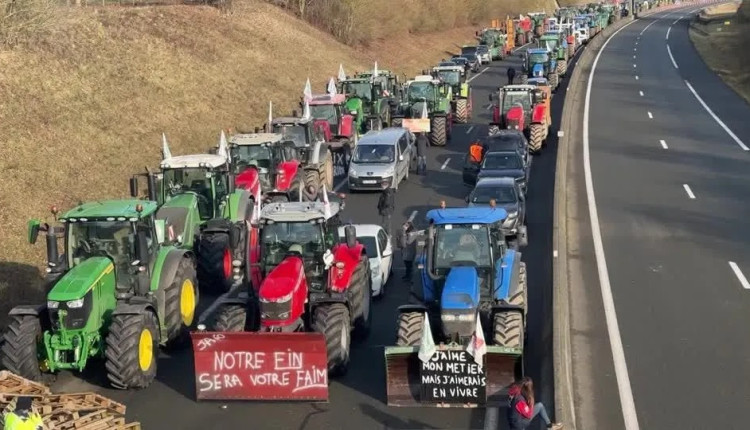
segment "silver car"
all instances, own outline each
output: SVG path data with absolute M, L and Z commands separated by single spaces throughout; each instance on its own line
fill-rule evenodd
M 399 127 L 370 131 L 360 138 L 352 153 L 348 176 L 348 186 L 350 191 L 367 190 L 377 190 L 382 189 L 384 184 L 397 190 L 400 182 L 409 176 L 409 172 L 415 157 L 415 135 L 407 129 Z

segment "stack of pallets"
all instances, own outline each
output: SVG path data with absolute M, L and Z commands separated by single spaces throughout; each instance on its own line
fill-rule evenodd
M 126 424 L 125 419 L 126 406 L 98 394 L 91 392 L 63 394 L 52 394 L 48 387 L 18 376 L 8 371 L 0 371 L 0 410 L 5 408 L 20 396 L 32 397 L 34 407 L 42 416 L 49 430 L 141 430 L 140 422 Z

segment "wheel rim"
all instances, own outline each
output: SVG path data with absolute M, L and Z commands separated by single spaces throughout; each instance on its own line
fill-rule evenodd
M 153 360 L 153 338 L 149 329 L 144 327 L 140 335 L 138 351 L 139 363 L 140 369 L 145 372 L 150 368 Z
M 193 323 L 196 302 L 195 297 L 195 291 L 193 283 L 190 279 L 185 279 L 181 287 L 180 300 L 180 312 L 184 325 L 189 326 Z
M 232 258 L 229 249 L 225 249 L 224 251 L 223 260 L 223 264 L 224 278 L 228 280 L 231 276 L 232 270 Z

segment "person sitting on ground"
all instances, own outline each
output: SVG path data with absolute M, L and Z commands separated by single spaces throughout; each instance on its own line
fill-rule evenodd
M 563 430 L 563 425 L 560 423 L 552 423 L 548 416 L 545 406 L 540 402 L 535 402 L 532 379 L 528 377 L 524 377 L 519 383 L 515 384 L 509 388 L 509 405 L 507 415 L 510 430 L 524 430 L 528 428 L 532 420 L 537 416 L 541 416 L 545 423 L 547 428 L 555 430 Z

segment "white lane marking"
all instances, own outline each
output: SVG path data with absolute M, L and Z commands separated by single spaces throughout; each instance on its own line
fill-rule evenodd
M 486 106 L 486 110 L 488 110 L 492 108 L 493 104 L 491 103 Z
M 447 166 L 450 160 L 450 158 L 447 158 L 441 167 L 441 170 L 444 170 Z
M 668 146 L 666 142 L 664 141 L 666 140 L 660 140 L 660 142 L 661 146 L 665 149 L 668 149 Z
M 644 95 L 643 91 L 639 91 L 639 94 L 642 98 Z
M 624 420 L 626 430 L 639 430 L 639 426 L 623 347 L 618 324 L 604 249 L 596 204 L 591 167 L 589 136 L 589 120 L 592 86 L 598 62 L 610 40 L 621 31 L 636 21 L 631 21 L 612 34 L 604 43 L 593 62 L 588 81 L 585 99 L 583 123 L 583 151 L 586 191 L 590 216 L 592 233 L 607 328 L 613 357 L 613 361 Z
M 656 23 L 660 19 L 657 19 L 653 21 L 643 29 L 640 33 L 641 36 L 651 25 L 652 25 Z M 639 37 L 640 39 L 640 36 Z
M 689 82 L 690 81 L 684 80 L 689 89 L 697 99 L 704 108 L 712 117 L 729 135 L 745 152 L 750 150 L 732 131 L 708 106 L 698 94 Z
M 635 79 L 638 80 L 639 80 L 639 76 L 637 75 L 635 75 Z
M 744 275 L 737 264 L 735 262 L 729 261 L 729 264 L 735 275 L 737 277 L 741 284 L 744 289 L 750 289 L 750 283 Z
M 412 222 L 418 213 L 417 209 L 416 211 L 415 209 L 411 214 L 409 218 L 408 219 L 409 222 Z
M 649 119 L 653 119 L 653 116 L 651 112 L 649 111 L 647 112 L 648 114 Z
M 666 35 L 665 40 L 669 40 L 669 35 L 671 30 L 671 26 L 670 26 L 667 31 Z
M 466 134 L 470 134 L 474 127 L 473 125 L 471 126 L 470 126 L 468 130 L 467 129 Z
M 638 41 L 637 42 L 636 40 L 635 45 L 638 45 Z
M 637 50 L 637 48 L 634 48 L 633 51 L 636 52 Z
M 684 188 L 687 194 L 690 199 L 694 199 L 696 198 L 694 194 L 688 184 L 683 184 L 683 188 Z
M 528 43 L 527 43 L 513 50 L 512 52 L 516 52 L 533 43 L 534 42 L 530 42 Z
M 638 66 L 635 64 L 633 64 L 633 67 L 635 68 Z
M 486 67 L 475 75 L 467 80 L 467 83 L 472 81 L 479 76 L 485 72 L 490 68 L 488 67 Z
M 556 258 L 558 257 L 558 250 L 553 250 L 553 257 Z
M 347 182 L 347 179 L 343 179 L 338 185 L 336 185 L 332 191 L 334 192 L 338 192 L 338 190 L 344 186 Z
M 633 59 L 636 59 L 636 55 L 633 55 Z
M 676 62 L 673 56 L 669 45 L 667 43 L 667 49 L 668 53 L 673 65 L 676 69 L 679 69 L 679 67 Z
M 682 18 L 683 17 L 680 17 L 676 19 L 672 24 L 673 25 L 674 25 L 679 22 Z

